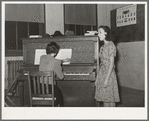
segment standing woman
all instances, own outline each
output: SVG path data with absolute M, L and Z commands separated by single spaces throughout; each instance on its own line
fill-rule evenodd
M 114 59 L 116 55 L 116 48 L 114 44 L 110 39 L 110 28 L 107 26 L 100 26 L 98 29 L 98 34 L 100 41 L 102 41 L 105 43 L 101 46 L 99 54 L 100 60 L 100 64 L 98 73 L 96 82 L 95 83 L 96 89 L 95 94 L 95 98 L 99 106 L 100 101 L 101 102 L 103 102 L 105 108 L 106 107 L 115 107 L 116 105 L 115 103 L 120 101 L 119 95 L 118 88 L 117 80 L 115 70 Z

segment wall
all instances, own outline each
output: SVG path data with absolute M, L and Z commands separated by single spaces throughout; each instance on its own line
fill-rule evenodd
M 110 11 L 114 9 L 122 7 L 127 5 L 129 4 L 97 4 L 97 18 L 98 16 L 97 20 L 99 22 L 97 22 L 99 27 L 101 25 L 106 25 L 110 27 L 111 26 L 110 23 Z
M 112 8 L 111 9 L 112 5 L 106 4 L 97 4 L 97 15 L 98 19 L 97 17 L 98 28 L 100 25 L 106 25 L 110 26 L 110 11 Z
M 46 25 L 46 33 L 50 34 L 50 35 L 54 34 L 55 31 L 58 30 L 63 34 L 64 34 L 64 15 L 63 4 L 47 4 L 45 5 L 45 9 Z
M 132 88 L 137 89 L 144 90 L 145 78 L 145 46 L 145 42 L 143 41 L 139 41 L 141 42 L 135 42 L 119 43 L 117 46 L 117 57 L 116 66 L 118 81 L 121 86 L 129 87 Z
M 132 88 L 137 89 L 144 90 L 145 78 L 145 53 L 144 55 L 145 47 L 145 42 L 143 41 L 139 41 L 141 42 L 134 42 L 120 43 L 117 45 L 118 53 L 117 72 L 118 70 L 118 80 L 121 86 L 129 87 Z M 124 6 L 128 4 L 119 4 L 115 5 L 112 5 L 112 9 L 115 9 Z
M 118 59 L 116 62 L 117 66 L 116 66 L 118 81 L 119 85 L 136 89 L 144 90 L 145 78 L 145 74 L 144 76 L 145 70 L 144 72 L 145 67 L 144 63 L 145 59 L 144 50 L 145 46 L 144 41 L 140 41 L 142 42 L 135 42 L 119 43 L 117 46 L 117 53 Z M 97 7 L 98 22 L 98 26 L 103 25 L 107 25 L 110 27 L 111 27 L 110 22 L 110 11 L 124 6 L 129 5 L 130 4 L 98 4 Z

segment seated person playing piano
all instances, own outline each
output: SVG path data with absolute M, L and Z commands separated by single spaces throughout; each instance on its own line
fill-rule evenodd
M 56 55 L 58 54 L 60 47 L 57 43 L 53 42 L 51 42 L 47 45 L 46 50 L 47 55 L 42 55 L 40 59 L 39 71 L 46 71 L 53 70 L 55 74 L 55 76 L 59 78 L 61 81 L 64 77 L 64 76 L 61 65 L 62 61 L 55 58 Z M 65 105 L 63 103 L 63 98 L 61 90 L 60 90 L 56 84 L 55 82 L 54 89 L 54 96 L 56 97 L 56 101 L 55 104 L 57 105 L 59 104 L 61 106 Z M 66 60 L 63 60 L 63 62 L 68 61 L 68 59 L 64 59 Z M 49 88 L 51 88 L 51 85 L 49 85 Z

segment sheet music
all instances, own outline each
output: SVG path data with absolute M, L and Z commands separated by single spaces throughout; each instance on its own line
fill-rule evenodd
M 34 65 L 39 65 L 40 61 L 40 57 L 43 55 L 48 55 L 46 53 L 46 49 L 36 49 L 35 52 L 35 58 Z
M 64 59 L 68 59 L 67 58 L 71 59 L 72 55 L 72 49 L 60 49 L 58 55 L 54 58 L 62 60 Z M 70 62 L 63 62 L 63 64 L 70 64 Z
M 67 58 L 71 59 L 72 53 L 72 49 L 60 49 L 58 55 L 54 58 L 62 60 Z M 40 61 L 40 57 L 43 55 L 48 55 L 46 53 L 46 49 L 36 49 L 35 52 L 35 59 L 34 63 L 35 65 L 39 65 Z M 70 64 L 70 62 L 65 62 L 62 64 Z

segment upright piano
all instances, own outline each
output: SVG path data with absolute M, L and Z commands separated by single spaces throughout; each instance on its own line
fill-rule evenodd
M 62 36 L 62 37 L 42 38 L 24 38 L 23 41 L 23 63 L 22 67 L 23 69 L 23 73 L 26 73 L 28 71 L 35 71 L 39 70 L 39 65 L 34 65 L 35 57 L 35 53 L 36 49 L 45 49 L 48 43 L 52 42 L 53 41 L 59 44 L 61 49 L 72 49 L 72 56 L 70 62 L 70 64 L 66 65 L 62 65 L 63 71 L 65 76 L 63 80 L 61 81 L 57 81 L 58 86 L 61 88 L 64 98 L 64 102 L 66 107 L 67 105 L 76 106 L 81 106 L 85 107 L 88 105 L 93 106 L 94 94 L 94 82 L 96 79 L 97 72 L 99 65 L 99 57 L 98 59 L 99 48 L 98 37 L 96 36 Z

